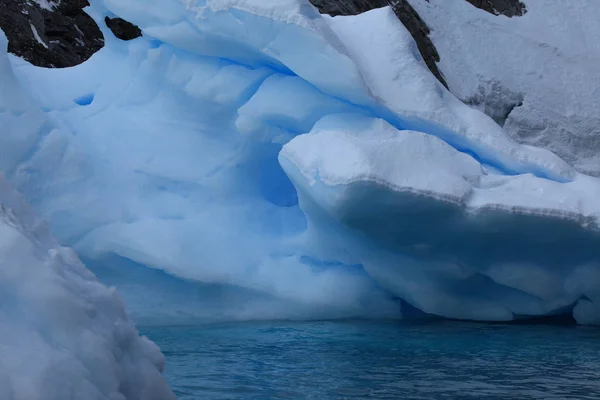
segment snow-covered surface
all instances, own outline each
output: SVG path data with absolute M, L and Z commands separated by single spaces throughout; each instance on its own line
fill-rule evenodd
M 568 183 L 560 183 L 526 174 L 513 176 L 486 174 L 479 163 L 470 156 L 460 152 L 436 137 L 419 132 L 406 130 L 400 131 L 382 120 L 375 120 L 347 115 L 337 115 L 321 119 L 314 127 L 310 134 L 299 136 L 283 148 L 281 155 L 294 164 L 313 186 L 317 180 L 329 186 L 346 185 L 361 181 L 367 182 L 371 181 L 398 192 L 406 190 L 434 197 L 458 204 L 473 213 L 482 208 L 503 208 L 517 212 L 545 215 L 552 214 L 581 221 L 586 225 L 597 219 L 598 205 L 593 195 L 600 194 L 593 186 L 588 187 L 590 177 L 583 177 Z
M 231 318 L 399 317 L 398 297 L 426 312 L 453 318 L 499 320 L 574 311 L 579 323 L 597 322 L 600 299 L 600 202 L 600 180 L 580 174 L 550 151 L 517 144 L 490 118 L 460 102 L 443 88 L 427 70 L 409 34 L 387 7 L 353 17 L 322 17 L 304 0 L 283 1 L 95 0 L 88 12 L 99 21 L 113 13 L 141 27 L 145 36 L 130 42 L 118 41 L 105 31 L 106 47 L 81 66 L 64 70 L 37 69 L 14 57 L 10 60 L 18 82 L 6 82 L 31 95 L 2 104 L 1 123 L 9 132 L 2 137 L 2 169 L 50 225 L 60 240 L 94 262 L 95 271 L 118 285 L 135 317 L 205 318 L 206 298 L 180 295 L 210 288 Z M 159 310 L 149 305 L 158 297 Z
M 472 6 L 465 1 L 431 0 L 409 0 L 432 31 L 430 36 L 440 55 L 441 61 L 438 65 L 454 95 L 493 115 L 510 113 L 503 126 L 509 134 L 519 142 L 546 148 L 555 152 L 581 171 L 600 176 L 600 108 L 597 103 L 600 93 L 600 11 L 597 0 L 583 0 L 574 2 L 570 0 L 525 1 L 528 11 L 524 16 L 512 18 L 494 16 Z
M 0 293 L 2 297 L 0 312 L 0 398 L 8 400 L 129 399 L 174 399 L 161 374 L 164 362 L 164 358 L 157 346 L 144 337 L 140 337 L 126 315 L 124 305 L 114 289 L 108 289 L 82 264 L 72 250 L 59 246 L 52 237 L 44 223 L 38 219 L 6 181 L 0 177 Z

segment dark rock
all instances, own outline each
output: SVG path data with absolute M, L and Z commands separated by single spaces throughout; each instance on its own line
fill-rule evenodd
M 470 3 L 476 7 L 495 15 L 504 15 L 509 17 L 518 16 L 523 16 L 526 12 L 526 5 L 519 0 L 466 0 Z
M 390 4 L 392 8 L 397 16 L 413 37 L 424 60 L 427 66 L 435 77 L 448 89 L 448 86 L 443 75 L 436 65 L 440 60 L 439 54 L 435 46 L 429 37 L 430 30 L 425 23 L 407 0 L 391 0 Z
M 40 6 L 36 1 L 28 0 L 0 0 L 0 26 L 9 40 L 8 51 L 16 55 L 22 57 L 36 66 L 47 67 L 69 67 L 77 65 L 87 60 L 104 45 L 104 37 L 94 20 L 82 10 L 89 5 L 88 0 L 64 0 L 57 2 L 50 0 L 48 9 Z
M 318 8 L 321 13 L 334 16 L 341 15 L 356 15 L 376 8 L 380 8 L 388 5 L 387 0 L 310 0 L 313 5 Z
M 436 78 L 447 88 L 447 84 L 437 65 L 440 60 L 438 52 L 429 37 L 430 30 L 407 0 L 311 0 L 311 3 L 318 8 L 321 13 L 332 15 L 354 15 L 387 5 L 391 6 L 397 16 L 413 37 L 416 43 L 420 53 L 427 66 Z
M 389 5 L 413 37 L 423 59 L 431 72 L 446 88 L 448 87 L 442 72 L 438 69 L 437 64 L 440 60 L 439 54 L 429 37 L 430 30 L 407 0 L 310 0 L 313 5 L 318 8 L 321 13 L 334 16 L 341 15 L 356 15 L 377 8 Z M 472 5 L 495 15 L 516 16 L 522 16 L 526 11 L 526 5 L 519 0 L 466 0 Z M 497 119 L 507 119 L 503 115 Z M 514 108 L 518 103 L 517 101 L 510 109 Z M 447 0 L 451 2 L 460 0 Z
M 105 22 L 107 26 L 113 33 L 116 37 L 122 40 L 128 41 L 142 36 L 142 33 L 139 27 L 121 18 L 112 18 L 106 17 Z

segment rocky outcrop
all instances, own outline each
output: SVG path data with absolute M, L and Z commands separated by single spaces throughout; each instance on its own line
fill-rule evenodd
M 388 0 L 310 0 L 313 5 L 318 8 L 321 13 L 334 16 L 341 15 L 356 15 L 376 8 L 380 8 L 388 5 Z
M 82 63 L 104 46 L 103 34 L 93 19 L 82 10 L 89 5 L 88 0 L 0 0 L 0 27 L 5 33 L 9 41 L 8 51 L 22 57 L 36 66 L 57 68 L 74 66 Z
M 142 33 L 139 27 L 121 18 L 114 18 L 106 17 L 105 22 L 107 26 L 117 38 L 126 41 L 135 39 L 142 36 Z
M 510 17 L 516 16 L 520 16 L 524 15 L 526 11 L 526 5 L 519 0 L 465 0 L 467 1 L 476 7 L 495 15 L 504 15 Z
M 448 87 L 442 72 L 438 69 L 437 64 L 441 59 L 436 48 L 429 37 L 430 32 L 429 28 L 410 4 L 405 0 L 390 0 L 390 4 L 392 8 L 397 16 L 413 37 L 424 60 L 427 66 L 432 73 L 446 88 Z
M 444 77 L 437 64 L 440 60 L 439 53 L 429 37 L 429 28 L 407 0 L 310 0 L 313 5 L 318 8 L 321 13 L 334 16 L 341 15 L 356 15 L 377 8 L 389 5 L 413 37 L 426 64 L 434 76 L 447 88 L 448 86 Z M 474 6 L 495 15 L 504 15 L 510 17 L 523 15 L 526 11 L 525 5 L 519 0 L 465 0 Z

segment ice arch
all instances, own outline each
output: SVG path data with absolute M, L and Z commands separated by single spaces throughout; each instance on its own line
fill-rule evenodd
M 107 15 L 123 17 L 139 25 L 146 36 L 126 44 L 105 33 L 107 46 L 81 66 L 66 70 L 38 70 L 12 57 L 15 91 L 24 90 L 24 106 L 7 102 L 2 117 L 10 127 L 3 146 L 6 154 L 3 170 L 51 225 L 60 239 L 91 260 L 118 254 L 121 272 L 148 266 L 186 280 L 172 290 L 173 312 L 194 316 L 196 306 L 184 307 L 176 292 L 197 289 L 195 282 L 236 288 L 266 297 L 257 311 L 244 307 L 242 317 L 398 316 L 398 297 L 426 312 L 452 318 L 499 320 L 572 311 L 581 322 L 593 322 L 599 292 L 598 180 L 579 174 L 551 152 L 515 144 L 491 119 L 456 100 L 429 74 L 410 36 L 387 8 L 355 17 L 331 18 L 320 16 L 306 1 L 208 0 L 128 1 L 94 1 L 89 13 L 99 22 Z M 167 278 L 149 272 L 142 277 L 159 283 Z M 145 295 L 130 295 L 138 300 L 142 309 Z M 237 292 L 226 299 L 247 297 Z

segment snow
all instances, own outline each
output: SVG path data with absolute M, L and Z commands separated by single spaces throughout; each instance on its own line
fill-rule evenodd
M 581 323 L 596 323 L 600 301 L 600 180 L 580 173 L 550 151 L 516 143 L 491 118 L 466 105 L 445 90 L 428 71 L 407 31 L 387 7 L 352 17 L 322 17 L 305 1 L 95 0 L 88 11 L 99 22 L 108 14 L 122 17 L 140 26 L 145 36 L 129 42 L 117 41 L 105 27 L 106 47 L 81 66 L 62 70 L 38 69 L 15 57 L 1 58 L 14 101 L 2 97 L 0 123 L 7 128 L 0 147 L 0 168 L 46 221 L 61 242 L 74 247 L 99 276 L 118 287 L 135 320 L 147 322 L 179 323 L 206 319 L 402 317 L 398 297 L 425 312 L 451 318 L 501 321 L 567 312 Z
M 470 109 L 444 90 L 440 83 L 432 77 L 423 61 L 417 56 L 418 51 L 412 37 L 398 21 L 391 9 L 385 8 L 365 13 L 359 17 L 333 18 L 331 24 L 333 29 L 348 46 L 349 52 L 360 68 L 372 93 L 393 112 L 405 116 L 404 126 L 439 136 L 457 148 L 466 148 L 475 153 L 483 161 L 511 173 L 531 172 L 556 179 L 571 179 L 573 171 L 571 167 L 551 153 L 520 146 L 513 141 L 497 126 L 482 114 Z M 439 125 L 429 127 L 423 126 L 423 121 L 431 125 Z M 414 57 L 405 57 L 412 53 Z M 416 117 L 421 121 L 412 121 Z
M 33 33 L 34 37 L 38 43 L 40 43 L 44 48 L 48 49 L 48 45 L 41 39 L 37 30 L 33 24 L 30 24 L 31 29 Z
M 51 11 L 57 6 L 60 4 L 60 0 L 34 0 L 41 8 L 46 10 Z
M 595 0 L 585 0 L 574 3 L 568 0 L 554 0 L 550 3 L 530 0 L 526 3 L 528 12 L 524 16 L 512 18 L 493 16 L 462 1 L 434 0 L 430 1 L 410 0 L 411 4 L 431 29 L 430 36 L 441 57 L 438 66 L 443 73 L 452 93 L 491 115 L 498 114 L 507 133 L 519 142 L 549 149 L 565 159 L 581 172 L 600 175 L 600 111 L 597 101 L 600 89 L 600 45 L 597 39 L 600 35 L 600 11 Z
M 104 287 L 84 266 L 70 249 L 59 246 L 41 221 L 33 213 L 6 181 L 0 178 L 0 285 L 3 300 L 0 315 L 0 398 L 20 400 L 41 398 L 50 400 L 79 399 L 175 399 L 161 376 L 164 359 L 157 346 L 144 337 L 140 337 L 126 315 L 123 303 L 114 290 Z
M 312 184 L 318 180 L 330 186 L 346 185 L 359 181 L 372 181 L 398 191 L 406 189 L 416 192 L 424 192 L 459 203 L 471 192 L 472 188 L 468 181 L 478 179 L 481 174 L 481 167 L 473 158 L 457 151 L 446 143 L 435 137 L 419 132 L 405 130 L 400 132 L 383 120 L 369 120 L 365 118 L 342 114 L 324 118 L 316 124 L 310 134 L 300 136 L 284 147 L 280 155 L 294 164 Z M 363 136 L 359 132 L 369 132 Z

